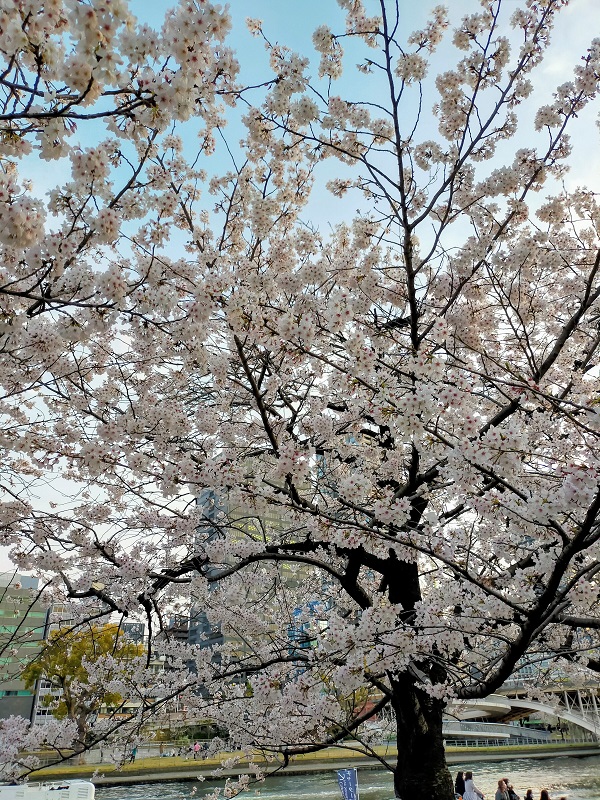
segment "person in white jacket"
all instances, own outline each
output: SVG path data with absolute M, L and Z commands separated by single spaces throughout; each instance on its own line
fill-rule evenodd
M 472 772 L 465 772 L 465 790 L 463 796 L 463 800 L 483 800 L 484 794 L 474 785 Z

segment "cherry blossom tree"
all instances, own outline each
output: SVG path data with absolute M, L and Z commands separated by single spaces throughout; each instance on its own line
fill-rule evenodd
M 69 629 L 52 631 L 42 653 L 27 665 L 22 676 L 28 689 L 33 689 L 38 681 L 44 680 L 46 691 L 39 696 L 41 705 L 51 710 L 52 715 L 59 719 L 67 718 L 76 724 L 77 730 L 77 742 L 82 748 L 90 734 L 90 728 L 103 706 L 121 709 L 126 698 L 111 689 L 111 684 L 115 677 L 127 676 L 127 664 L 141 655 L 142 645 L 128 641 L 118 626 L 109 624 L 101 627 L 91 626 L 86 630 L 75 633 Z M 93 665 L 93 670 L 102 680 L 90 680 L 88 665 Z M 103 662 L 100 670 L 98 662 Z
M 598 664 L 599 480 L 596 358 L 600 340 L 600 210 L 594 190 L 569 186 L 570 130 L 596 102 L 600 72 L 600 40 L 593 40 L 567 81 L 535 112 L 540 67 L 565 0 L 481 1 L 461 20 L 436 7 L 423 28 L 405 37 L 401 0 L 341 0 L 341 30 L 319 26 L 313 38 L 319 64 L 270 40 L 267 21 L 248 20 L 249 28 L 266 47 L 272 72 L 259 89 L 243 89 L 234 57 L 222 41 L 230 23 L 225 11 L 201 1 L 180 3 L 159 34 L 135 24 L 123 2 L 20 2 L 2 5 L 3 91 L 2 302 L 3 538 L 19 568 L 53 580 L 49 596 L 79 602 L 81 618 L 141 614 L 170 666 L 160 698 L 143 676 L 138 726 L 177 694 L 193 713 L 226 726 L 234 745 L 288 758 L 343 740 L 377 758 L 363 724 L 388 709 L 396 729 L 399 756 L 390 764 L 397 798 L 453 798 L 443 747 L 442 717 L 448 701 L 481 698 L 497 690 L 522 663 L 579 670 Z M 42 201 L 17 176 L 18 160 L 30 146 L 42 159 L 70 158 L 70 175 Z M 239 148 L 227 140 L 232 166 L 219 173 L 208 160 L 226 116 L 224 103 L 243 114 L 245 133 Z M 353 191 L 361 208 L 327 230 L 326 207 Z M 169 633 L 169 619 L 189 612 L 199 642 L 185 645 Z M 105 119 L 109 137 L 90 148 L 77 143 L 88 120 Z M 344 48 L 358 64 L 355 84 L 346 95 Z M 311 215 L 324 175 L 332 196 Z M 39 488 L 53 479 L 57 497 L 45 503 Z M 188 129 L 201 138 L 191 158 Z M 225 790 L 230 796 L 248 784 L 246 778 Z

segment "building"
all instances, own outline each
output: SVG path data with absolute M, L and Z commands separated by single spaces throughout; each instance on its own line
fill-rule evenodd
M 52 682 L 42 677 L 38 683 L 38 696 L 40 700 L 36 705 L 33 721 L 36 724 L 43 724 L 53 719 L 56 707 L 61 701 L 63 690 L 56 685 L 56 681 Z M 52 607 L 52 618 L 47 630 L 47 638 L 54 633 L 62 631 L 66 632 L 78 630 L 82 633 L 86 628 L 77 628 L 74 624 L 73 614 L 67 606 L 56 604 Z M 120 634 L 122 640 L 143 649 L 146 638 L 146 628 L 144 622 L 125 622 L 120 624 Z M 125 700 L 116 708 L 111 708 L 103 705 L 98 712 L 98 717 L 128 718 L 135 714 L 139 706 L 139 700 Z M 160 672 L 164 668 L 163 659 L 155 655 L 151 661 L 150 668 L 155 673 Z M 137 648 L 132 648 L 132 654 L 137 654 Z M 116 630 L 118 624 L 112 623 Z
M 35 714 L 35 689 L 27 690 L 21 674 L 26 665 L 38 655 L 42 648 L 48 623 L 49 609 L 39 599 L 37 589 L 37 579 L 11 573 L 0 573 L 0 718 L 4 719 L 12 715 L 24 717 L 32 721 Z
M 125 622 L 121 624 L 121 629 L 126 639 L 136 644 L 144 644 L 145 640 L 145 624 L 141 622 Z

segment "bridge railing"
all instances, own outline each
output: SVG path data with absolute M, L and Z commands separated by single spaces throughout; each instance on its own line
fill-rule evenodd
M 453 739 L 450 735 L 444 739 L 446 746 L 459 747 L 499 747 L 514 746 L 515 742 L 505 738 L 483 738 L 479 737 L 474 739 L 464 737 Z M 583 744 L 590 745 L 590 738 L 570 737 L 563 740 L 557 740 L 540 742 L 538 739 L 525 739 L 519 740 L 518 744 L 544 745 L 546 747 L 550 748 L 554 745 L 574 744 Z
M 483 722 L 477 722 L 454 720 L 446 720 L 443 726 L 443 736 L 459 735 L 461 736 L 476 732 L 486 734 L 487 738 L 493 737 L 512 738 L 517 738 L 521 741 L 524 739 L 535 739 L 540 742 L 545 742 L 551 738 L 551 733 L 543 730 L 533 730 L 525 728 L 521 726 L 511 725 L 505 723 Z

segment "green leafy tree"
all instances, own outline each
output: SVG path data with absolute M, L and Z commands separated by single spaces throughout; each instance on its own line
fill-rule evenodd
M 123 693 L 112 688 L 124 680 L 131 661 L 142 653 L 143 647 L 126 639 L 121 629 L 115 623 L 101 626 L 89 626 L 83 630 L 61 629 L 51 632 L 47 645 L 38 657 L 27 666 L 22 675 L 28 689 L 32 688 L 38 680 L 42 679 L 61 692 L 58 697 L 50 692 L 42 696 L 42 704 L 52 709 L 53 715 L 59 719 L 69 718 L 77 725 L 78 743 L 85 744 L 92 721 L 103 706 L 120 706 L 124 700 Z

